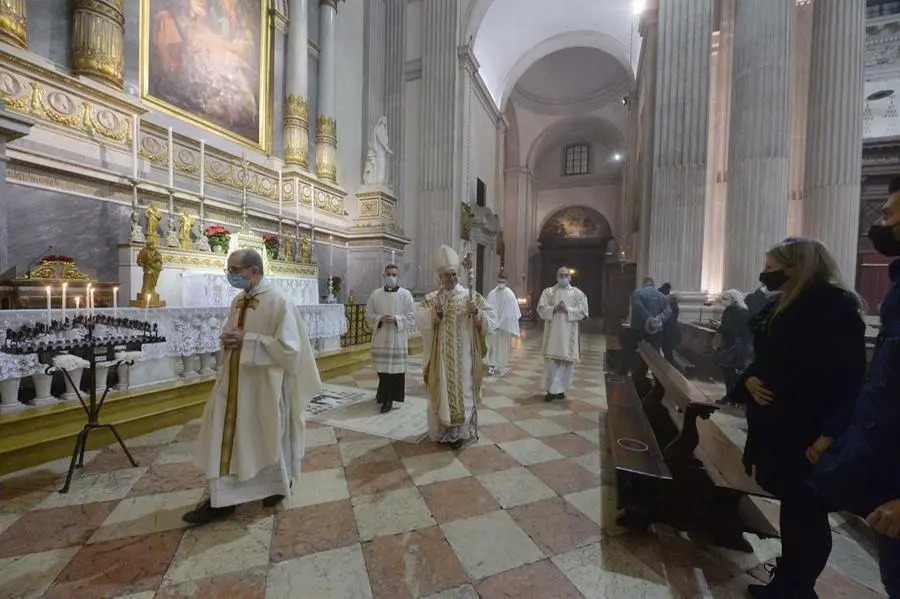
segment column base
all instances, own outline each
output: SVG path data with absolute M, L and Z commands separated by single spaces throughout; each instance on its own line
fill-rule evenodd
M 380 229 L 395 232 L 402 232 L 401 228 L 395 221 L 395 208 L 398 200 L 389 189 L 379 186 L 362 186 L 356 194 L 358 206 L 357 217 L 354 224 L 355 228 Z

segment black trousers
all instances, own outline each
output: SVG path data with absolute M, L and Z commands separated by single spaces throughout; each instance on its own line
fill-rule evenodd
M 782 539 L 782 556 L 778 561 L 778 567 L 775 577 L 779 584 L 793 591 L 805 593 L 813 590 L 816 580 L 825 569 L 832 547 L 832 535 L 827 508 L 811 488 L 800 482 L 788 489 L 779 497 L 781 501 L 780 524 Z
M 376 397 L 378 403 L 393 402 L 404 402 L 405 396 L 405 373 L 392 374 L 384 373 L 378 373 L 379 381 Z

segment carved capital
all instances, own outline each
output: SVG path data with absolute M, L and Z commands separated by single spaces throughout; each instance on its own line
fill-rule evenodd
M 124 30 L 125 18 L 122 0 L 75 0 L 72 22 L 72 42 L 73 64 L 75 73 L 119 89 L 123 88 L 124 66 Z
M 2 0 L 0 3 L 0 41 L 22 49 L 27 49 L 27 0 Z

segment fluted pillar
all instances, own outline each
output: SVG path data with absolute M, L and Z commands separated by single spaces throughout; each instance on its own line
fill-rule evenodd
M 385 0 L 385 40 L 384 107 L 387 118 L 388 134 L 395 157 L 403 156 L 405 109 L 405 79 L 407 31 L 406 20 L 408 0 Z M 404 161 L 400 159 L 390 160 L 389 179 L 397 197 L 404 200 Z
M 662 0 L 659 7 L 659 41 L 656 90 L 655 128 L 656 134 L 653 181 L 649 254 L 649 275 L 660 281 L 670 281 L 677 290 L 699 291 L 701 286 L 706 187 L 711 42 L 712 38 L 713 0 Z
M 308 9 L 307 0 L 289 0 L 286 60 L 285 93 L 283 125 L 284 129 L 284 161 L 286 165 L 308 170 L 309 134 L 308 109 Z
M 650 247 L 654 158 L 656 87 L 658 55 L 658 9 L 648 8 L 641 16 L 640 30 L 643 40 L 638 78 L 637 108 L 640 112 L 639 121 L 639 154 L 635 158 L 640 164 L 637 187 L 640 199 L 638 204 L 640 212 L 637 218 L 639 233 L 636 256 L 637 260 L 637 275 L 640 280 L 649 274 L 649 251 Z
M 318 115 L 316 123 L 316 176 L 335 183 L 337 179 L 337 132 L 336 109 L 336 27 L 337 5 L 340 0 L 320 0 L 320 55 L 318 89 Z
M 365 0 L 364 19 L 364 84 L 362 142 L 361 146 L 362 154 L 362 163 L 365 164 L 368 141 L 379 118 L 386 116 L 384 99 L 385 85 L 385 43 L 386 29 L 385 0 Z M 389 134 L 389 142 L 395 141 Z
M 863 0 L 816 0 L 814 6 L 809 109 L 803 227 L 804 234 L 819 239 L 832 251 L 845 278 L 852 284 L 856 273 L 861 172 L 861 154 L 864 81 L 863 60 L 865 17 Z
M 748 290 L 755 287 L 767 248 L 785 237 L 787 210 L 791 104 L 790 94 L 793 69 L 795 0 L 737 0 L 735 18 L 731 118 L 729 141 L 729 172 L 726 223 L 724 287 Z
M 2 0 L 0 3 L 0 41 L 19 48 L 27 49 L 27 0 Z
M 123 89 L 124 67 L 124 30 L 125 20 L 123 0 L 75 0 L 72 21 L 72 50 L 73 70 L 76 75 L 83 76 L 119 90 Z
M 722 292 L 726 217 L 725 209 L 727 194 L 727 177 L 732 78 L 734 15 L 735 0 L 721 0 L 718 30 L 714 35 L 713 51 L 711 57 L 711 75 L 706 215 L 704 234 L 704 249 L 702 289 L 710 293 Z
M 787 230 L 788 235 L 802 235 L 803 203 L 805 180 L 806 148 L 809 98 L 810 94 L 810 73 L 812 42 L 812 26 L 814 6 L 810 0 L 803 0 L 797 4 L 795 20 L 795 48 L 793 85 L 791 100 L 792 104 L 791 121 L 791 138 L 789 170 L 789 192 Z
M 420 187 L 415 249 L 417 253 L 418 273 L 417 290 L 433 290 L 437 278 L 431 267 L 431 258 L 439 245 L 444 244 L 459 247 L 460 198 L 454 197 L 455 157 L 455 140 L 456 86 L 458 62 L 456 38 L 458 21 L 456 0 L 429 0 L 422 4 L 422 66 Z

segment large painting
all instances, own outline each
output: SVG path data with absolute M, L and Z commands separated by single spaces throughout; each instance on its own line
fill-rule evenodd
M 597 211 L 582 207 L 569 207 L 554 213 L 545 223 L 541 231 L 540 238 L 545 239 L 569 240 L 584 239 L 602 239 L 611 237 L 611 228 L 605 217 Z
M 159 108 L 240 142 L 247 143 L 265 150 L 268 144 L 269 68 L 269 41 L 268 0 L 141 0 L 141 77 L 142 97 Z

